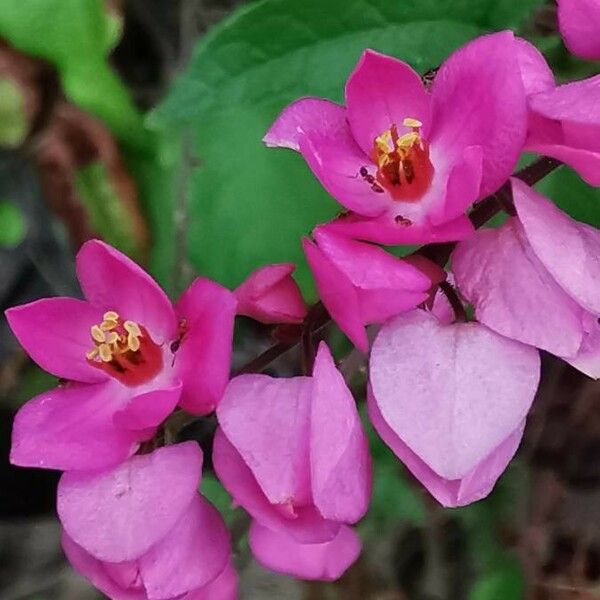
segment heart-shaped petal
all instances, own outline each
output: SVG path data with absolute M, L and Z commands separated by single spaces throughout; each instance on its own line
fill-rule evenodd
M 432 315 L 418 309 L 397 317 L 383 326 L 373 345 L 370 367 L 370 378 L 374 396 L 383 418 L 396 435 L 436 473 L 447 479 L 460 479 L 517 429 L 531 406 L 539 380 L 540 361 L 538 352 L 533 348 L 505 338 L 475 322 L 444 325 Z

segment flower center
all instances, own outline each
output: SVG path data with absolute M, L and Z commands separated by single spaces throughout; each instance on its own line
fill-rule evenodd
M 374 140 L 373 152 L 372 157 L 377 166 L 376 180 L 384 189 L 388 191 L 394 200 L 403 201 L 414 201 L 420 199 L 429 188 L 433 179 L 434 169 L 429 157 L 429 145 L 421 136 L 422 123 L 416 119 L 406 118 L 403 122 L 404 126 L 413 130 L 399 137 L 397 126 L 394 124 Z
M 94 346 L 86 355 L 89 364 L 104 371 L 127 386 L 136 386 L 149 380 L 161 370 L 163 361 L 161 348 L 152 339 L 144 327 L 131 320 L 122 320 L 118 313 L 109 310 L 103 316 L 103 321 L 91 327 L 90 333 Z

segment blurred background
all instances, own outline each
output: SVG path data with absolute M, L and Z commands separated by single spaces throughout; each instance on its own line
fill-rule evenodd
M 74 272 L 73 255 L 84 240 L 99 236 L 144 264 L 174 298 L 198 272 L 233 288 L 253 269 L 266 262 L 297 261 L 297 279 L 309 300 L 315 294 L 298 239 L 339 210 L 314 179 L 297 155 L 263 149 L 260 139 L 279 110 L 292 99 L 309 94 L 341 100 L 344 81 L 363 49 L 369 47 L 403 58 L 423 73 L 435 67 L 454 49 L 483 32 L 511 27 L 538 45 L 563 81 L 600 73 L 600 64 L 581 62 L 568 55 L 557 33 L 554 2 L 540 0 L 265 0 L 255 4 L 228 0 L 1 0 L 0 7 L 0 308 L 51 295 L 80 295 Z M 542 382 L 519 454 L 488 499 L 463 509 L 445 510 L 435 504 L 370 431 L 376 468 L 372 510 L 359 527 L 366 548 L 357 564 L 336 584 L 301 583 L 266 572 L 251 560 L 245 536 L 247 521 L 210 474 L 202 489 L 217 505 L 232 528 L 243 599 L 518 600 L 600 599 L 600 386 L 561 362 L 544 355 Z M 13 414 L 27 399 L 57 384 L 27 359 L 1 320 L 0 331 L 0 600 L 90 600 L 101 597 L 69 568 L 61 554 L 54 503 L 57 473 L 13 468 L 7 462 Z M 538 187 L 577 219 L 600 226 L 600 192 L 587 188 L 572 171 L 562 169 Z M 239 365 L 269 346 L 271 331 L 243 321 L 237 333 L 235 359 Z M 207 418 L 187 425 L 180 437 L 207 441 L 215 424 Z M 352 354 L 343 365 L 359 391 L 364 389 L 364 364 Z M 272 374 L 295 374 L 299 359 L 291 351 L 271 367 Z M 340 358 L 351 350 L 338 333 L 324 331 Z

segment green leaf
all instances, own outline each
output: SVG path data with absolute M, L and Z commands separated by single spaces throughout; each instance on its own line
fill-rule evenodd
M 589 224 L 600 229 L 600 189 L 589 186 L 570 168 L 564 166 L 549 175 L 536 185 L 538 191 L 553 200 L 556 205 L 575 219 Z
M 218 509 L 227 525 L 230 526 L 236 519 L 240 512 L 238 509 L 234 508 L 232 498 L 216 478 L 210 475 L 203 475 L 201 486 L 201 493 L 208 500 Z
M 118 31 L 114 16 L 106 11 L 103 0 L 3 0 L 0 12 L 0 35 L 22 51 L 46 59 L 57 67 L 66 95 L 83 108 L 99 117 L 125 142 L 133 146 L 142 147 L 148 142 L 149 134 L 143 128 L 142 118 L 133 104 L 126 89 L 109 66 L 106 59 L 108 51 L 115 45 L 115 36 Z
M 14 247 L 20 244 L 26 236 L 26 223 L 23 215 L 20 209 L 14 203 L 7 201 L 0 201 L 0 246 L 7 247 Z
M 469 600 L 520 600 L 524 597 L 525 587 L 524 579 L 519 565 L 517 561 L 508 557 L 504 557 L 495 567 L 483 575 L 474 585 L 469 596 Z
M 0 81 L 0 146 L 15 147 L 22 143 L 26 136 L 28 131 L 28 124 L 25 112 L 25 108 L 23 94 L 21 90 L 15 82 L 7 78 L 2 78 Z

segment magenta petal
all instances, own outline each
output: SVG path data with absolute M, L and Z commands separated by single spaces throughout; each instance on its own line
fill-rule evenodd
M 220 575 L 208 584 L 187 594 L 182 600 L 237 600 L 238 596 L 238 579 L 237 574 L 233 566 L 229 563 L 225 568 Z
M 177 522 L 194 497 L 201 475 L 202 453 L 195 441 L 159 448 L 150 454 L 135 456 L 113 470 L 98 472 L 68 472 L 62 476 L 58 486 L 57 505 L 58 514 L 67 534 L 78 544 L 98 559 L 110 562 L 120 562 L 137 559 L 168 533 Z
M 13 332 L 29 356 L 45 370 L 56 376 L 71 380 L 91 383 L 105 380 L 108 376 L 100 370 L 92 368 L 87 362 L 86 355 L 93 346 L 90 330 L 92 326 L 102 321 L 102 310 L 84 301 L 71 298 L 58 297 L 38 300 L 31 303 L 11 308 L 6 311 L 6 317 Z
M 525 92 L 527 96 L 554 88 L 555 84 L 554 76 L 542 53 L 532 44 L 521 38 L 516 38 L 516 44 L 517 48 L 519 65 Z
M 275 532 L 253 520 L 250 530 L 249 543 L 254 556 L 265 568 L 302 579 L 314 580 L 333 581 L 339 578 L 354 562 L 360 554 L 361 548 L 361 543 L 356 533 L 349 527 L 343 525 L 335 538 L 329 542 L 320 544 L 300 544 L 283 533 Z
M 196 495 L 170 532 L 139 559 L 140 570 L 149 598 L 172 598 L 210 583 L 214 579 L 224 570 L 231 552 L 228 531 L 218 511 L 203 497 Z
M 237 313 L 247 316 L 264 323 L 300 323 L 306 315 L 307 309 L 298 286 L 291 276 L 296 267 L 293 263 L 267 265 L 253 272 L 234 292 L 238 302 Z
M 311 383 L 308 377 L 274 378 L 264 375 L 243 375 L 232 379 L 217 410 L 219 424 L 227 437 L 247 464 L 271 504 L 304 504 L 309 494 L 308 449 Z
M 180 403 L 185 410 L 194 414 L 206 414 L 213 411 L 220 400 L 229 379 L 231 360 L 234 322 L 237 304 L 234 294 L 219 284 L 204 278 L 197 278 L 187 289 L 176 304 L 177 318 L 185 320 L 185 332 L 180 345 L 174 356 L 174 373 L 183 383 L 182 397 Z
M 372 50 L 366 50 L 347 81 L 345 94 L 346 98 L 347 116 L 353 136 L 365 154 L 370 155 L 373 149 L 374 140 L 394 124 L 398 126 L 400 134 L 411 131 L 403 126 L 404 119 L 409 118 L 417 119 L 423 123 L 425 137 L 429 128 L 431 108 L 431 101 L 419 75 L 407 64 L 395 58 L 378 53 Z
M 365 514 L 370 499 L 372 482 L 372 468 L 367 439 L 363 430 L 354 399 L 343 378 L 337 369 L 327 345 L 321 341 L 314 366 L 311 419 L 310 456 L 311 460 L 311 483 L 314 503 L 323 517 L 340 522 L 355 523 Z
M 44 393 L 29 401 L 18 411 L 13 424 L 12 443 L 10 459 L 14 465 L 65 470 L 84 470 L 110 467 L 123 461 L 136 451 L 141 437 L 118 428 L 113 423 L 113 414 L 128 400 L 128 391 L 113 381 L 97 384 L 69 384 Z
M 347 215 L 333 221 L 322 227 L 334 234 L 388 245 L 411 245 L 463 240 L 471 236 L 474 230 L 469 218 L 463 215 L 451 221 L 435 226 L 429 223 L 416 224 L 405 226 L 394 223 L 388 216 L 381 217 L 377 219 L 369 219 L 363 218 L 358 215 Z
M 463 296 L 474 305 L 477 320 L 502 335 L 562 356 L 572 356 L 577 352 L 582 340 L 581 308 L 555 281 L 537 257 L 528 242 L 519 221 L 514 217 L 498 229 L 480 230 L 469 239 L 459 244 L 452 256 L 453 270 L 457 284 Z
M 512 32 L 505 31 L 479 37 L 455 52 L 443 63 L 434 80 L 432 91 L 433 120 L 429 141 L 433 147 L 447 155 L 450 161 L 470 146 L 481 146 L 483 153 L 483 173 L 480 193 L 482 197 L 498 189 L 512 173 L 522 149 L 526 132 L 526 105 L 524 89 L 518 62 L 518 49 Z
M 582 58 L 592 60 L 600 59 L 600 2 L 596 0 L 558 0 L 558 10 L 559 28 L 568 49 L 574 54 Z
M 340 129 L 345 127 L 346 111 L 343 107 L 328 100 L 308 97 L 299 99 L 286 107 L 277 118 L 263 139 L 264 143 L 270 147 L 283 147 L 292 149 L 300 152 L 300 138 L 307 134 L 315 132 L 321 132 L 335 136 Z
M 372 347 L 370 366 L 370 379 L 375 399 L 384 419 L 399 438 L 437 474 L 446 479 L 462 479 L 518 427 L 530 408 L 539 381 L 540 359 L 535 349 L 502 337 L 476 322 L 443 325 L 432 315 L 421 310 L 416 310 L 394 318 L 382 327 Z
M 73 568 L 86 578 L 99 590 L 114 600 L 147 600 L 147 596 L 143 590 L 128 589 L 122 586 L 109 575 L 103 563 L 94 557 L 77 544 L 63 531 L 61 541 L 63 550 L 66 556 Z
M 464 506 L 481 499 L 488 495 L 514 455 L 520 443 L 524 430 L 525 420 L 497 447 L 468 473 L 460 479 L 450 480 L 443 478 L 436 473 L 412 451 L 395 433 L 386 422 L 380 412 L 369 387 L 368 398 L 368 408 L 370 420 L 380 436 L 409 470 L 443 506 L 450 507 Z
M 181 382 L 176 382 L 169 388 L 153 390 L 139 395 L 133 396 L 127 405 L 121 410 L 115 413 L 114 417 L 114 421 L 117 426 L 123 429 L 135 430 L 137 431 L 157 427 L 169 416 L 176 406 L 180 396 L 182 387 Z
M 549 272 L 563 289 L 582 306 L 589 311 L 600 314 L 600 230 L 576 221 L 560 210 L 549 200 L 519 180 L 511 179 L 515 206 L 526 236 L 535 253 Z
M 315 244 L 306 238 L 302 240 L 304 252 L 316 283 L 319 296 L 326 307 L 331 317 L 357 348 L 366 352 L 368 348 L 368 341 L 362 316 L 357 291 L 348 279 L 325 255 Z
M 153 340 L 159 344 L 173 339 L 176 333 L 176 324 L 175 315 L 170 301 L 162 289 L 139 265 L 111 246 L 97 240 L 92 240 L 83 244 L 77 255 L 76 261 L 77 275 L 85 296 L 89 303 L 105 310 L 115 310 L 124 320 L 133 320 L 146 327 Z
M 287 519 L 285 515 L 284 507 L 270 504 L 247 465 L 219 427 L 215 435 L 213 453 L 213 463 L 219 479 L 238 505 L 242 506 L 253 518 L 272 529 L 284 532 L 300 542 L 307 543 L 319 543 L 331 540 L 337 533 L 339 529 L 339 524 L 323 518 L 312 505 L 296 508 L 294 514 L 290 513 Z

